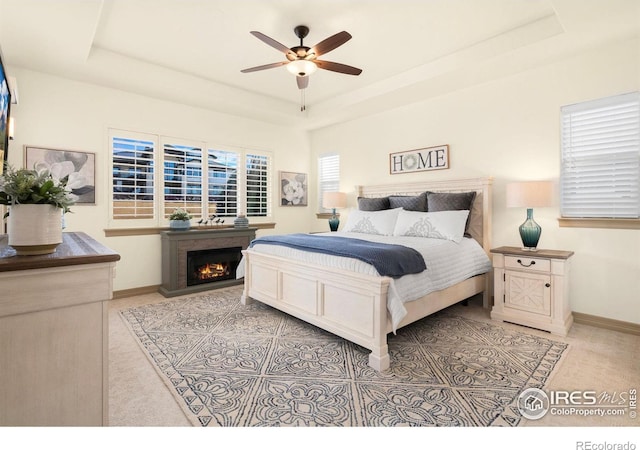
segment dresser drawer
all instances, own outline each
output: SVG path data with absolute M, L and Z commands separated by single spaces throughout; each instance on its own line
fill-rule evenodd
M 510 269 L 539 272 L 550 272 L 551 267 L 549 259 L 531 257 L 517 256 L 505 256 L 504 261 L 505 268 Z

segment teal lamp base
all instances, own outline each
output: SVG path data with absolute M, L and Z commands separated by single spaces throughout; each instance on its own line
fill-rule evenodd
M 329 220 L 329 222 L 330 230 L 333 232 L 337 231 L 339 226 L 339 219 L 336 215 L 336 210 L 334 207 L 333 211 L 332 216 Z
M 528 207 L 527 212 L 527 218 L 523 224 L 519 228 L 521 238 L 523 245 L 523 250 L 530 251 L 537 251 L 537 247 L 541 234 L 541 227 L 534 221 L 533 216 L 533 209 Z

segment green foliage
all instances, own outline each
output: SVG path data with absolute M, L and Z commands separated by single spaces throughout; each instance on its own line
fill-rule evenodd
M 71 193 L 66 187 L 68 179 L 57 180 L 53 178 L 48 170 L 40 170 L 40 171 L 24 169 L 14 170 L 11 166 L 7 166 L 5 172 L 0 178 L 0 204 L 8 205 L 21 204 L 50 204 L 62 209 L 65 213 L 70 212 L 70 207 L 76 202 L 76 196 Z
M 191 219 L 192 217 L 187 211 L 180 208 L 176 208 L 169 217 L 169 220 L 178 220 L 187 221 Z

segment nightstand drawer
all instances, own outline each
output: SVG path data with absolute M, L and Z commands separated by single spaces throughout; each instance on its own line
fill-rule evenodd
M 521 256 L 505 256 L 504 261 L 505 268 L 512 269 L 522 270 L 526 271 L 545 272 L 550 272 L 551 268 L 549 259 L 525 257 Z

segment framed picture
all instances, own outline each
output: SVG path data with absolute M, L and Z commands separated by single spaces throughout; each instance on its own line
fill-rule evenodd
M 44 167 L 50 170 L 53 176 L 60 179 L 68 176 L 68 180 L 67 187 L 79 198 L 76 204 L 95 204 L 95 154 L 86 152 L 46 148 L 30 146 L 25 146 L 25 168 L 31 169 L 35 167 Z
M 281 206 L 307 206 L 308 198 L 308 188 L 307 175 L 303 173 L 287 172 L 281 171 L 280 174 L 281 196 Z

